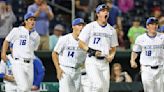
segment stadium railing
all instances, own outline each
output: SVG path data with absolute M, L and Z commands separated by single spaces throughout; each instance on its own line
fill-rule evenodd
M 140 82 L 124 83 L 116 83 L 112 82 L 111 84 L 110 82 L 110 91 L 108 92 L 142 92 L 143 90 L 142 83 Z M 58 92 L 59 88 L 59 86 L 58 82 L 43 82 L 40 87 L 40 91 L 43 92 Z M 5 88 L 3 83 L 0 83 L 0 88 L 1 86 L 0 92 L 4 92 Z

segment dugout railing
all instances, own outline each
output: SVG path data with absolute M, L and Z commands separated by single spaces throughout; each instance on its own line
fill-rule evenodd
M 40 60 L 42 60 L 46 70 L 46 73 L 44 81 L 49 82 L 53 82 L 51 81 L 56 82 L 57 82 L 56 73 L 54 65 L 52 61 L 51 54 L 53 52 L 43 51 L 40 51 L 36 52 L 36 55 L 42 59 Z M 129 64 L 130 59 L 130 55 L 131 51 L 129 50 L 125 50 L 127 51 L 117 51 L 116 55 L 114 59 L 110 65 L 110 68 L 115 62 L 116 64 L 116 62 L 121 64 L 122 66 L 123 71 L 127 71 L 131 76 L 133 80 L 134 80 L 134 79 L 136 75 L 136 73 L 137 75 L 139 71 L 139 67 L 136 69 L 132 69 L 130 66 L 130 62 Z
M 141 83 L 139 82 L 133 82 L 131 83 L 111 83 L 110 86 L 110 91 L 108 92 L 143 92 L 143 88 Z M 40 91 L 43 92 L 58 92 L 59 88 L 59 86 L 58 82 L 43 82 L 40 87 Z M 1 86 L 0 92 L 6 92 L 4 91 L 5 89 L 4 84 L 2 83 L 0 83 L 0 88 Z

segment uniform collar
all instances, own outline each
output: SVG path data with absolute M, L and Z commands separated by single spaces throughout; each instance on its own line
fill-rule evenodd
M 35 29 L 33 27 L 32 31 L 29 31 L 29 35 L 33 32 L 35 32 Z
M 155 38 L 157 35 L 157 31 L 156 34 L 154 36 L 150 36 L 147 31 L 146 35 L 150 38 Z
M 24 30 L 29 32 L 29 36 L 32 32 L 35 32 L 35 28 L 32 29 L 32 31 L 27 30 L 24 26 L 22 26 L 20 27 L 24 29 Z

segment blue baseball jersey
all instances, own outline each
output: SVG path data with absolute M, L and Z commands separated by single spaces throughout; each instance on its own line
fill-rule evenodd
M 33 62 L 34 68 L 34 78 L 33 85 L 38 86 L 36 87 L 40 87 L 40 85 L 43 80 L 45 73 L 45 69 L 43 65 L 41 60 L 37 57 L 36 57 Z

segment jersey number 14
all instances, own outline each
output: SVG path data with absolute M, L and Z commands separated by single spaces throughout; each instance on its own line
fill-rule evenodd
M 68 57 L 74 57 L 74 52 L 69 51 L 68 53 Z

